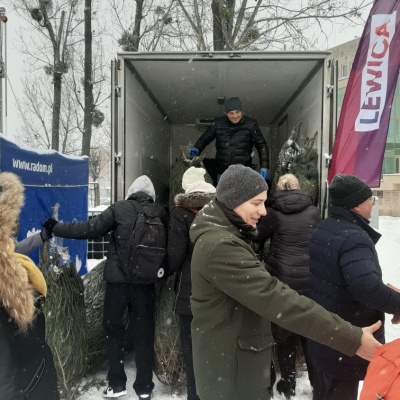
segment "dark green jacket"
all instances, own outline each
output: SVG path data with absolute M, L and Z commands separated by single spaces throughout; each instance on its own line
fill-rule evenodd
M 214 200 L 202 209 L 191 226 L 190 236 L 195 245 L 192 260 L 192 291 L 191 304 L 193 316 L 192 328 L 193 344 L 193 357 L 197 391 L 202 400 L 240 400 L 269 400 L 271 352 L 274 342 L 271 332 L 270 321 L 274 322 L 289 330 L 327 345 L 351 356 L 355 354 L 361 343 L 362 330 L 349 324 L 336 315 L 328 312 L 308 298 L 301 296 L 268 273 L 240 232 L 228 219 Z

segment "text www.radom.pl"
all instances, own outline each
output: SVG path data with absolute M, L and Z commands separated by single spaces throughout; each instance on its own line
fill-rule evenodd
M 25 161 L 13 158 L 13 166 L 14 168 L 26 170 L 35 172 L 51 174 L 53 171 L 53 164 L 42 164 L 39 162 L 36 163 L 30 162 Z

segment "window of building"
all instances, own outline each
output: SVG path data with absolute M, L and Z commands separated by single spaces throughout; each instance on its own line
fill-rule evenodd
M 342 64 L 341 67 L 341 78 L 347 78 L 349 74 L 348 73 L 348 65 L 346 64 Z

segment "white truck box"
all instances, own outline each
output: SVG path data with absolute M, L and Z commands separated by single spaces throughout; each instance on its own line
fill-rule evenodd
M 240 97 L 244 114 L 257 119 L 269 146 L 272 177 L 274 172 L 279 151 L 294 128 L 299 130 L 302 137 L 312 137 L 317 134 L 316 146 L 318 151 L 319 193 L 319 205 L 324 201 L 328 167 L 324 154 L 330 154 L 336 129 L 336 68 L 329 52 L 137 52 L 121 52 L 112 64 L 112 149 L 114 156 L 112 167 L 112 202 L 125 198 L 126 190 L 135 178 L 143 174 L 148 175 L 154 183 L 159 200 L 167 204 L 170 167 L 181 155 L 180 146 L 195 142 L 213 118 L 224 115 L 224 107 L 220 99 L 236 96 Z M 216 154 L 214 141 L 202 152 L 210 159 Z M 253 160 L 257 164 L 257 151 Z

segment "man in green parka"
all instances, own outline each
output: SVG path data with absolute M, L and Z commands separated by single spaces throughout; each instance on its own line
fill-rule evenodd
M 271 355 L 274 342 L 271 332 L 271 321 L 286 329 L 319 342 L 350 356 L 357 355 L 369 360 L 380 345 L 371 335 L 382 325 L 379 321 L 370 327 L 360 328 L 353 326 L 336 315 L 327 311 L 308 298 L 300 295 L 268 273 L 252 249 L 251 243 L 257 234 L 256 226 L 259 219 L 266 214 L 265 205 L 268 187 L 263 177 L 250 168 L 240 165 L 232 165 L 222 174 L 217 187 L 217 198 L 204 207 L 193 222 L 190 232 L 191 240 L 195 243 L 192 260 L 192 291 L 191 304 L 193 316 L 192 327 L 194 369 L 198 394 L 201 400 L 269 400 L 272 392 L 270 375 Z

